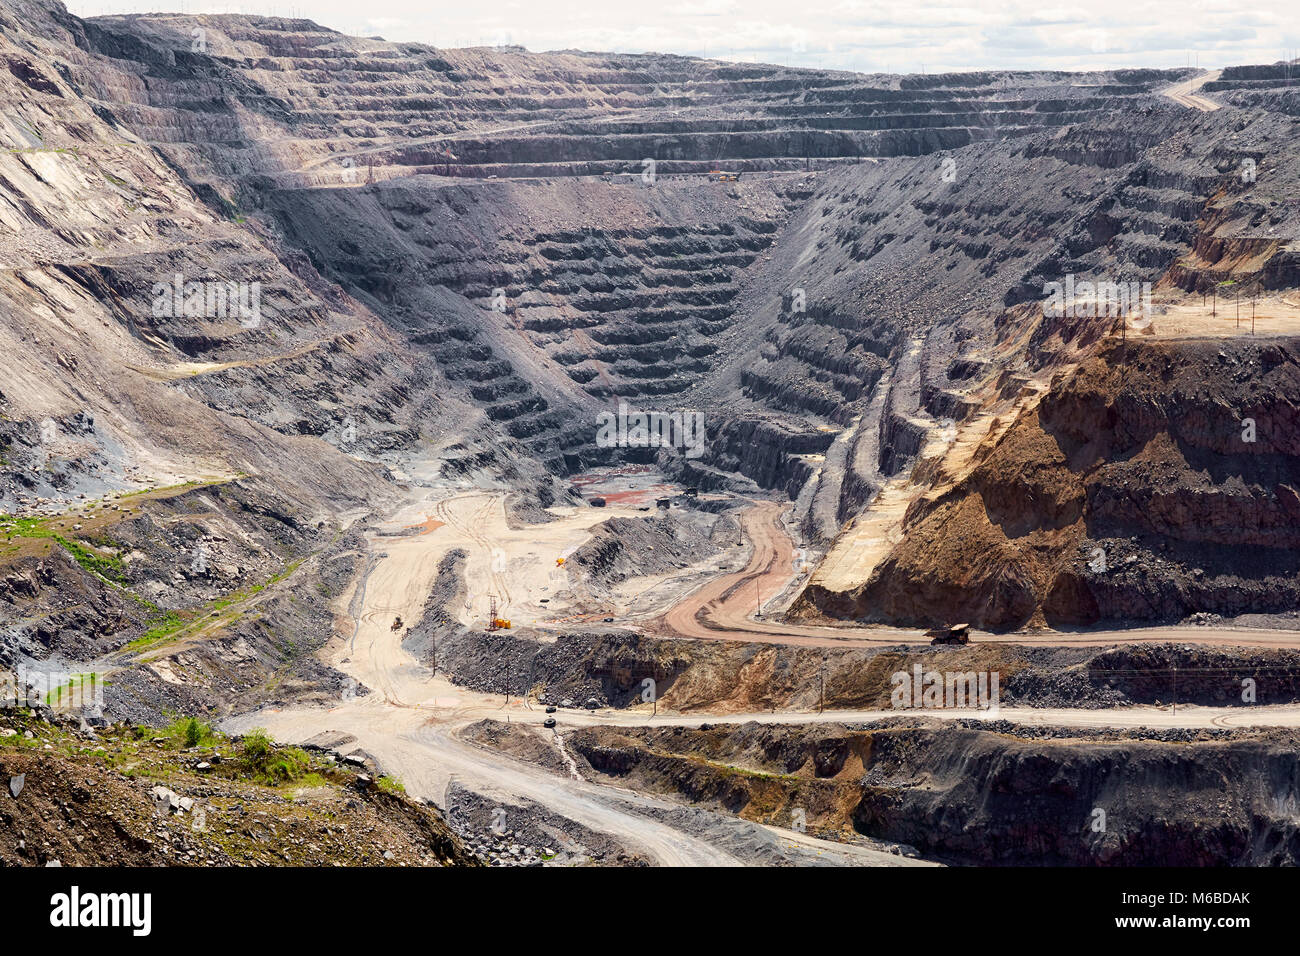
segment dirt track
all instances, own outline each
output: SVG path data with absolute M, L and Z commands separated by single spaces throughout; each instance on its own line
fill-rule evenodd
M 752 616 L 755 608 L 755 581 L 760 595 L 774 595 L 783 590 L 793 576 L 793 545 L 780 520 L 781 505 L 762 501 L 744 512 L 740 522 L 753 544 L 753 554 L 744 570 L 717 578 L 684 599 L 657 622 L 669 634 L 708 640 L 741 640 L 770 643 L 844 647 L 889 644 L 929 644 L 922 631 L 883 627 L 817 626 L 755 621 Z M 1172 641 L 1201 645 L 1276 648 L 1300 648 L 1300 631 L 1202 627 L 1177 625 L 1126 630 L 995 634 L 972 632 L 972 642 L 990 643 L 1075 646 L 1106 646 L 1128 643 L 1158 643 Z
M 1168 88 L 1162 92 L 1181 105 L 1204 112 L 1209 112 L 1221 108 L 1221 104 L 1215 102 L 1203 96 L 1196 95 L 1195 91 L 1201 88 L 1206 83 L 1218 79 L 1223 71 L 1220 70 L 1205 72 L 1197 76 Z
M 465 607 L 456 609 L 464 625 L 486 625 L 492 595 L 496 595 L 498 613 L 518 626 L 535 622 L 552 612 L 540 600 L 567 585 L 567 573 L 554 562 L 585 539 L 592 525 L 613 515 L 637 515 L 635 509 L 557 509 L 558 520 L 540 526 L 512 527 L 506 516 L 503 492 L 469 491 L 448 497 L 420 499 L 400 511 L 371 537 L 372 562 L 340 609 L 350 619 L 341 632 L 351 634 L 349 641 L 337 641 L 323 652 L 329 661 L 364 685 L 379 690 L 392 705 L 406 706 L 423 698 L 423 673 L 414 675 L 415 687 L 408 682 L 413 661 L 400 645 L 408 627 L 419 621 L 442 558 L 456 548 L 467 553 L 465 571 L 470 598 Z M 394 631 L 393 624 L 400 617 L 405 626 Z

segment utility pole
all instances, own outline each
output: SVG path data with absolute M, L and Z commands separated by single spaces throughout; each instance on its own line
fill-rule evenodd
M 761 603 L 758 579 L 756 577 L 755 582 L 756 607 L 755 618 L 757 620 L 761 620 Z

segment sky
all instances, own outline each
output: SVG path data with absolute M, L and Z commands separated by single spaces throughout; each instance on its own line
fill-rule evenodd
M 1020 0 L 672 0 L 202 0 L 64 0 L 69 10 L 79 16 L 144 12 L 241 13 L 304 17 L 345 33 L 448 47 L 511 43 L 536 51 L 567 49 L 624 52 L 655 52 L 865 72 L 937 72 L 982 69 L 1055 69 L 1076 70 L 1197 65 L 1203 68 L 1274 61 L 1300 55 L 1300 21 L 1294 0 L 1089 0 L 1080 4 Z

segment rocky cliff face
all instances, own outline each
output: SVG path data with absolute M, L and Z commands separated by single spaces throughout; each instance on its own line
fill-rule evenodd
M 692 728 L 585 728 L 569 734 L 567 748 L 594 777 L 645 790 L 679 794 L 693 802 L 784 828 L 799 819 L 811 834 L 838 839 L 870 839 L 913 848 L 926 857 L 957 865 L 1082 866 L 1231 866 L 1292 864 L 1300 851 L 1293 816 L 1298 784 L 1292 737 L 1283 732 L 1132 735 L 1120 741 L 1096 739 L 1084 732 L 1049 731 L 1036 735 L 1003 724 L 997 731 L 901 717 L 871 727 L 716 724 Z
M 1179 620 L 1199 610 L 1227 615 L 1293 609 L 1299 599 L 1294 533 L 1300 463 L 1293 446 L 1297 423 L 1289 396 L 1298 386 L 1295 342 L 1236 340 L 1167 343 L 1132 341 L 1106 349 L 1055 386 L 1034 411 L 1015 423 L 963 480 L 946 493 L 916 502 L 906 518 L 906 537 L 877 568 L 870 582 L 852 596 L 812 592 L 808 598 L 839 613 L 931 624 L 959 619 L 1000 630 L 1029 624 L 1074 625 L 1114 622 Z
M 1285 328 L 1259 343 L 1235 325 L 1227 338 L 1191 330 L 1164 343 L 1135 334 L 1122 341 L 1114 318 L 1044 318 L 1039 303 L 1050 282 L 1068 275 L 1128 278 L 1149 282 L 1163 296 L 1234 308 L 1234 299 L 1294 287 L 1294 222 L 1283 197 L 1292 191 L 1290 119 L 1277 112 L 1172 115 L 1160 110 L 1119 127 L 1094 124 L 1015 141 L 1010 148 L 1035 182 L 1058 182 L 1061 206 L 1049 215 L 1035 187 L 1015 207 L 1023 223 L 1010 235 L 1003 230 L 1011 204 L 975 169 L 983 206 L 954 209 L 961 187 L 924 224 L 962 236 L 985 233 L 979 247 L 930 239 L 931 257 L 905 256 L 901 268 L 916 268 L 915 280 L 904 285 L 925 302 L 974 255 L 982 262 L 972 307 L 953 316 L 954 294 L 890 352 L 892 379 L 847 432 L 856 446 L 870 428 L 869 457 L 851 456 L 839 486 L 842 517 L 846 495 L 865 498 L 899 477 L 912 503 L 893 533 L 902 541 L 853 580 L 813 581 L 795 608 L 804 613 L 926 624 L 971 620 L 989 627 L 1179 619 L 1199 611 L 1226 614 L 1295 608 L 1295 569 L 1281 537 L 1246 556 L 1239 545 L 1269 538 L 1287 511 L 1294 464 L 1285 447 L 1241 439 L 1245 419 L 1268 423 L 1275 440 L 1294 425 L 1287 398 L 1295 342 Z M 979 297 L 1004 283 L 1003 310 Z M 1241 170 L 1267 171 L 1249 182 Z

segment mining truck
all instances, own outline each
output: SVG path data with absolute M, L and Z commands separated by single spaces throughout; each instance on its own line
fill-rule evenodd
M 937 628 L 927 631 L 925 636 L 932 638 L 931 645 L 965 645 L 969 643 L 969 623 L 962 623 L 943 628 Z

